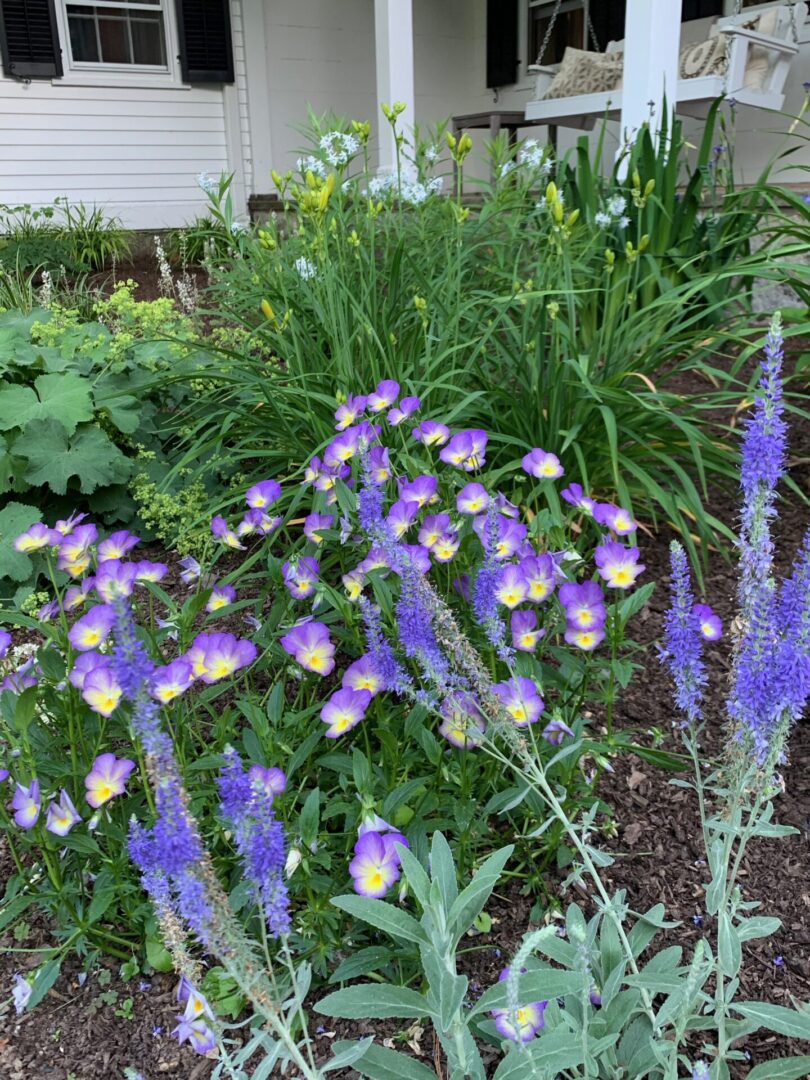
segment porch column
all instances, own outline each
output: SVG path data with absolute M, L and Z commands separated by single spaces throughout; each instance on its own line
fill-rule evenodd
M 626 10 L 620 143 L 631 140 L 644 122 L 649 120 L 652 131 L 657 131 L 661 120 L 664 98 L 666 94 L 669 112 L 674 107 L 677 90 L 679 46 L 681 21 L 681 0 L 627 0 Z
M 409 129 L 414 124 L 414 57 L 412 0 L 374 0 L 375 25 L 376 81 L 378 109 L 375 126 L 379 134 L 379 172 L 384 173 L 394 172 L 396 167 L 396 148 L 391 127 L 379 108 L 382 103 L 391 105 L 396 101 L 404 102 L 407 107 L 398 120 L 398 129 Z

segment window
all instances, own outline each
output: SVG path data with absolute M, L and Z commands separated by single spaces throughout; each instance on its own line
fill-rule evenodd
M 529 63 L 537 62 L 548 34 L 548 39 L 542 60 L 542 64 L 555 64 L 562 60 L 566 47 L 604 51 L 610 41 L 624 38 L 625 0 L 533 0 L 528 0 L 529 21 L 527 42 Z
M 95 65 L 129 66 L 168 70 L 164 11 L 161 0 L 138 0 L 132 3 L 121 0 L 108 0 L 103 4 L 92 3 L 87 0 L 66 0 L 65 7 L 71 58 L 74 66 Z

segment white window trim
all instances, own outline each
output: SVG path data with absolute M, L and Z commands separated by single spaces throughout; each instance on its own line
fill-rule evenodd
M 138 88 L 191 90 L 191 85 L 182 81 L 179 60 L 179 40 L 173 0 L 162 0 L 161 8 L 164 18 L 164 26 L 167 67 L 123 64 L 83 63 L 73 61 L 67 19 L 66 5 L 72 0 L 59 0 L 54 6 L 63 62 L 63 77 L 50 80 L 53 85 L 81 86 L 104 88 Z M 104 0 L 97 0 L 102 6 Z

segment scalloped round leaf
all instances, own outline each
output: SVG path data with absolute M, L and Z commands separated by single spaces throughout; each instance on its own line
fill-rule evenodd
M 33 420 L 15 444 L 15 454 L 28 462 L 24 480 L 33 485 L 48 486 L 58 494 L 66 494 L 70 479 L 78 478 L 80 491 L 88 495 L 99 487 L 124 482 L 130 475 L 132 464 L 102 430 L 94 425 L 83 425 L 71 439 L 57 420 Z
M 13 546 L 13 540 L 36 522 L 42 520 L 42 512 L 35 507 L 17 502 L 10 502 L 0 512 L 0 577 L 6 577 L 18 582 L 26 581 L 32 573 L 32 563 L 30 557 L 15 550 Z
M 79 424 L 93 419 L 93 407 L 89 380 L 73 373 L 40 374 L 34 381 L 33 387 L 15 384 L 3 388 L 0 392 L 0 430 L 25 429 L 29 422 L 51 418 L 59 421 L 69 434 L 73 434 Z

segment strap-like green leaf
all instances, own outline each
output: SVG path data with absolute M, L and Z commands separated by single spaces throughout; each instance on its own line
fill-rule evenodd
M 431 1011 L 424 997 L 415 991 L 405 988 L 376 983 L 364 983 L 338 990 L 326 996 L 314 1005 L 315 1011 L 323 1015 L 351 1019 L 372 1018 L 376 1019 L 397 1018 L 427 1018 L 431 1016 Z
M 332 899 L 332 903 L 337 907 L 394 937 L 412 941 L 420 945 L 428 943 L 427 935 L 420 925 L 412 916 L 388 903 L 375 899 L 358 896 L 351 894 L 345 894 Z

